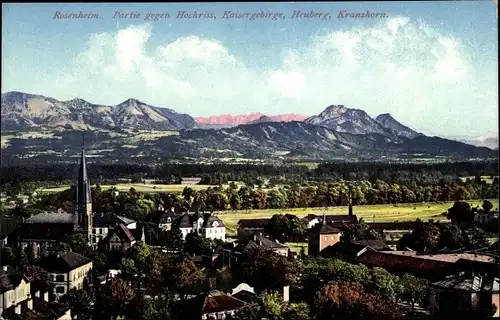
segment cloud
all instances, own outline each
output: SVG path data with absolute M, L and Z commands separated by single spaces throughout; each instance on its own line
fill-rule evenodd
M 392 18 L 370 27 L 323 31 L 314 35 L 299 47 L 283 50 L 281 65 L 261 70 L 250 68 L 244 58 L 235 56 L 227 46 L 217 40 L 190 35 L 154 48 L 147 46 L 153 30 L 149 24 L 126 27 L 119 31 L 92 35 L 88 42 L 87 49 L 58 74 L 52 87 L 57 91 L 53 96 L 69 99 L 78 96 L 94 102 L 116 104 L 130 97 L 135 97 L 150 103 L 197 115 L 252 112 L 316 114 L 330 104 L 341 104 L 363 109 L 373 115 L 389 111 L 404 123 L 422 130 L 442 125 L 470 112 L 469 107 L 479 102 L 492 107 L 496 100 L 492 100 L 480 90 L 478 81 L 474 76 L 475 71 L 459 39 L 443 34 L 424 23 L 406 18 Z M 470 120 L 466 125 L 477 125 Z

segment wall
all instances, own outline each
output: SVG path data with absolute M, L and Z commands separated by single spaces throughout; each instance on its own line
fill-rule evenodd
M 91 277 L 90 271 L 91 272 L 93 265 L 92 261 L 89 263 L 84 265 L 71 271 L 70 270 L 69 277 L 70 282 L 69 289 L 75 288 L 80 289 L 84 288 L 83 287 L 84 279 L 87 277 Z
M 0 295 L 0 311 L 2 311 L 12 306 L 18 305 L 20 303 L 24 301 L 31 300 L 29 296 L 27 295 L 31 293 L 31 288 L 29 282 L 27 282 L 23 279 L 17 287 L 11 290 L 7 291 Z
M 340 234 L 321 234 L 320 237 L 320 242 L 319 249 L 320 251 L 331 245 L 333 245 L 340 241 Z

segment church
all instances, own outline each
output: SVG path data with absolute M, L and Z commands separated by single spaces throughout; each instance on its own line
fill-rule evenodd
M 123 234 L 114 232 L 117 228 L 121 230 L 125 227 L 130 232 L 126 232 L 127 238 L 123 240 L 130 243 L 132 235 L 134 243 L 142 241 L 144 236 L 142 228 L 138 229 L 136 221 L 127 218 L 113 213 L 96 213 L 92 212 L 92 201 L 90 185 L 87 172 L 85 149 L 82 149 L 80 160 L 78 178 L 75 188 L 74 210 L 70 213 L 59 210 L 56 212 L 43 212 L 26 219 L 22 223 L 15 231 L 11 239 L 15 246 L 19 246 L 26 250 L 32 250 L 34 257 L 44 256 L 56 249 L 59 243 L 65 242 L 68 237 L 74 234 L 83 234 L 88 241 L 88 244 L 95 248 L 100 241 L 107 241 L 112 234 Z

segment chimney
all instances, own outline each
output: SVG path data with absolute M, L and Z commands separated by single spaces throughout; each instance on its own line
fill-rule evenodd
M 289 286 L 284 286 L 283 289 L 283 300 L 284 302 L 288 302 L 289 300 Z
M 353 215 L 352 198 L 351 192 L 351 188 L 349 185 L 349 195 L 348 204 L 349 206 L 348 211 L 348 215 L 351 216 Z

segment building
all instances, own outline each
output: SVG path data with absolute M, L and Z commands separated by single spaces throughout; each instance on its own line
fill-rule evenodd
M 499 285 L 499 281 L 498 277 L 489 277 L 466 272 L 458 272 L 460 273 L 450 275 L 439 281 L 430 284 L 429 307 L 432 316 L 448 316 L 457 315 L 466 316 L 472 312 L 479 318 L 494 317 L 500 316 Z
M 33 302 L 31 298 L 31 293 L 30 282 L 26 277 L 19 273 L 10 273 L 3 269 L 0 273 L 0 316 L 2 316 L 5 310 L 12 309 L 13 313 L 20 315 L 28 309 L 33 308 Z
M 308 230 L 308 255 L 318 255 L 321 251 L 327 247 L 335 244 L 340 241 L 341 231 L 337 228 L 327 223 L 327 219 L 323 218 L 321 224 L 316 224 Z
M 108 250 L 112 250 L 125 251 L 132 247 L 136 244 L 136 240 L 134 236 L 128 228 L 124 224 L 120 224 L 110 231 L 107 235 L 102 241 L 102 245 Z
M 199 184 L 199 183 L 202 179 L 203 178 L 193 177 L 181 177 L 181 185 L 195 185 Z
M 100 213 L 94 213 L 93 216 L 92 241 L 92 245 L 95 246 L 103 239 L 107 236 L 110 231 L 111 230 L 115 229 L 118 225 L 122 224 L 133 233 L 133 234 L 137 232 L 137 222 L 131 219 L 111 213 L 104 214 Z
M 182 304 L 182 319 L 200 319 L 204 320 L 207 319 L 225 319 L 230 317 L 247 305 L 247 303 L 232 296 L 219 291 L 213 291 L 201 294 L 188 300 Z
M 225 226 L 222 220 L 212 214 L 208 213 L 202 215 L 198 213 L 184 213 L 180 218 L 179 224 L 179 228 L 182 234 L 184 240 L 189 233 L 195 233 L 203 237 L 214 239 L 219 239 L 225 242 Z
M 47 271 L 54 288 L 53 295 L 57 299 L 66 294 L 70 289 L 82 289 L 85 283 L 91 284 L 91 273 L 93 266 L 92 260 L 74 252 L 68 251 L 62 251 L 43 258 L 39 265 Z
M 172 226 L 172 224 L 180 215 L 176 214 L 173 208 L 166 211 L 160 206 L 157 210 L 154 211 L 146 217 L 145 222 L 150 226 L 155 226 L 156 232 L 157 233 L 170 230 Z
M 474 213 L 474 222 L 482 224 L 489 224 L 493 222 L 498 219 L 498 211 L 488 211 L 480 210 Z
M 130 219 L 110 213 L 104 214 L 96 213 L 92 213 L 92 201 L 90 189 L 90 182 L 87 175 L 85 150 L 82 150 L 80 161 L 79 174 L 77 182 L 75 186 L 75 196 L 74 211 L 70 213 L 59 210 L 56 212 L 43 212 L 24 220 L 13 233 L 9 236 L 10 240 L 16 246 L 20 246 L 26 250 L 32 250 L 34 257 L 44 256 L 54 251 L 59 243 L 67 241 L 68 237 L 77 234 L 83 234 L 88 240 L 89 245 L 96 246 L 100 240 L 106 237 L 107 233 L 118 225 L 123 224 L 135 234 L 136 239 L 141 236 L 137 233 L 136 222 Z
M 328 224 L 333 225 L 338 228 L 344 225 L 354 225 L 358 223 L 357 215 L 327 215 L 323 214 L 323 216 L 313 214 L 309 214 L 303 218 L 307 222 L 307 226 L 309 229 L 313 227 L 317 224 L 325 220 Z
M 260 234 L 265 233 L 267 227 L 271 219 L 267 218 L 262 219 L 242 219 L 238 221 L 237 226 L 238 226 L 237 233 L 239 239 L 244 239 L 249 236 L 255 233 Z
M 336 258 L 341 259 L 346 261 L 350 261 L 354 262 L 357 258 L 367 250 L 384 251 L 392 251 L 388 245 L 382 240 L 357 240 L 353 241 L 340 241 L 333 245 L 327 247 L 320 252 L 320 256 L 327 258 Z
M 18 273 L 14 274 L 3 270 L 0 273 L 0 319 L 21 319 L 25 318 L 32 319 L 71 320 L 71 311 L 69 306 L 49 301 L 48 293 L 46 291 L 43 295 L 40 291 L 33 292 L 33 288 L 28 278 Z
M 239 258 L 245 251 L 255 247 L 259 247 L 273 251 L 280 255 L 287 257 L 289 252 L 289 247 L 276 241 L 274 241 L 262 235 L 254 234 L 243 240 L 237 240 L 234 242 L 222 244 L 216 251 L 220 254 L 220 259 L 222 266 L 226 266 L 231 267 L 237 263 Z
M 424 254 L 414 251 L 378 251 L 371 249 L 365 251 L 356 258 L 356 261 L 371 267 L 380 267 L 384 268 L 390 272 L 400 275 L 406 273 L 410 273 L 416 276 L 432 280 L 438 280 L 445 276 L 458 271 L 473 271 L 491 273 L 499 269 L 493 257 L 485 255 L 470 253 L 453 253 L 431 254 Z

